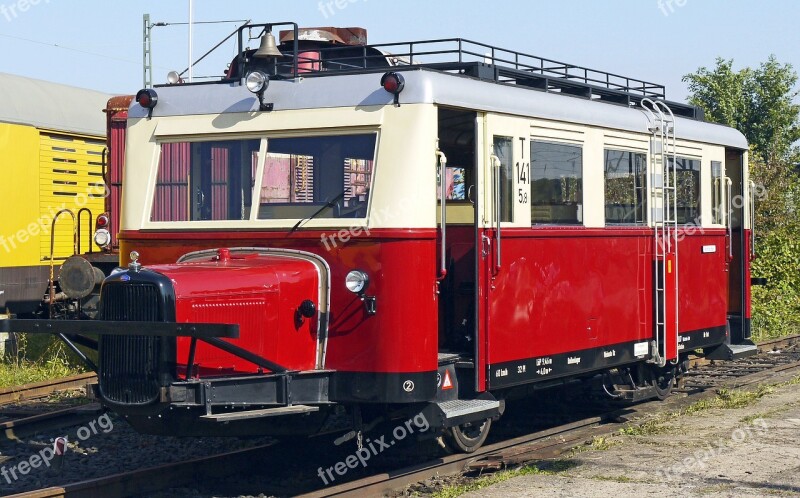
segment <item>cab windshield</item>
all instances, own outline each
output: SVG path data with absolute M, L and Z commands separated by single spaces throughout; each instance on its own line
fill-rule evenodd
M 185 142 L 162 143 L 150 221 L 168 222 L 254 220 L 297 220 L 313 215 L 325 206 L 315 219 L 360 218 L 366 217 L 374 170 L 376 134 L 371 134 Z

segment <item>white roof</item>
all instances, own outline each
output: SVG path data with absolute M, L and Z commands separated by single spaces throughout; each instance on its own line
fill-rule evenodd
M 581 124 L 648 134 L 648 115 L 641 109 L 509 85 L 503 85 L 471 78 L 424 69 L 403 71 L 406 81 L 405 88 L 400 97 L 401 103 L 427 103 Z M 264 99 L 274 102 L 274 111 L 298 109 L 391 105 L 394 97 L 380 87 L 381 72 L 373 72 L 365 74 L 339 75 L 292 80 L 279 80 L 271 82 Z M 250 114 L 259 110 L 258 99 L 242 85 L 232 84 L 171 85 L 158 88 L 159 102 L 151 115 L 157 117 L 204 114 L 239 113 Z M 715 124 L 678 117 L 676 121 L 676 135 L 681 139 L 730 147 L 746 150 L 749 146 L 744 135 L 735 129 Z M 130 119 L 146 117 L 149 113 L 133 101 L 129 115 Z
M 99 92 L 0 72 L 0 122 L 29 125 L 34 127 L 97 136 L 106 136 L 106 118 L 103 112 L 111 95 Z

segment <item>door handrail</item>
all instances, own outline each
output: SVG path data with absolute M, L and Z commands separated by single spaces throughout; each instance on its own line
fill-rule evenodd
M 501 173 L 502 163 L 497 155 L 493 154 L 490 156 L 492 163 L 492 169 L 494 177 L 494 186 L 495 236 L 496 240 L 495 261 L 495 272 L 499 272 L 501 268 L 502 258 L 501 221 L 502 217 L 501 212 Z
M 441 264 L 439 274 L 437 280 L 442 281 L 446 278 L 447 274 L 446 243 L 446 208 L 447 186 L 447 173 L 446 169 L 447 161 L 447 157 L 441 150 L 437 150 L 436 153 L 438 170 L 439 170 L 440 187 L 441 225 Z

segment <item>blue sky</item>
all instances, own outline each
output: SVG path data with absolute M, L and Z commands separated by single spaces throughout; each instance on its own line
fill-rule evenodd
M 746 1 L 740 0 L 503 0 L 487 1 L 465 0 L 296 0 L 290 1 L 256 0 L 195 0 L 195 21 L 251 19 L 255 22 L 295 21 L 304 26 L 360 26 L 368 29 L 371 43 L 452 37 L 460 37 L 667 85 L 670 100 L 685 100 L 686 89 L 680 78 L 700 66 L 712 66 L 716 57 L 734 58 L 737 67 L 758 65 L 774 52 L 780 61 L 800 68 L 800 2 L 793 0 Z M 189 0 L 0 0 L 0 71 L 115 93 L 135 93 L 142 85 L 142 14 L 150 13 L 153 21 L 187 22 Z M 188 33 L 186 26 L 154 28 L 155 82 L 164 82 L 167 71 L 187 67 Z M 236 27 L 232 24 L 196 26 L 194 55 L 199 56 Z M 219 74 L 235 53 L 232 42 L 196 70 L 196 74 Z

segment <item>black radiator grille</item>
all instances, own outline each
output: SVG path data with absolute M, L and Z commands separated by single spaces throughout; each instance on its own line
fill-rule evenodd
M 163 339 L 159 337 L 134 336 L 102 336 L 100 342 L 99 384 L 102 394 L 110 401 L 125 404 L 145 404 L 158 399 L 160 389 L 159 374 L 162 355 Z M 102 319 L 114 321 L 162 321 L 163 317 L 161 300 L 158 287 L 151 284 L 124 283 L 104 286 L 101 298 Z

